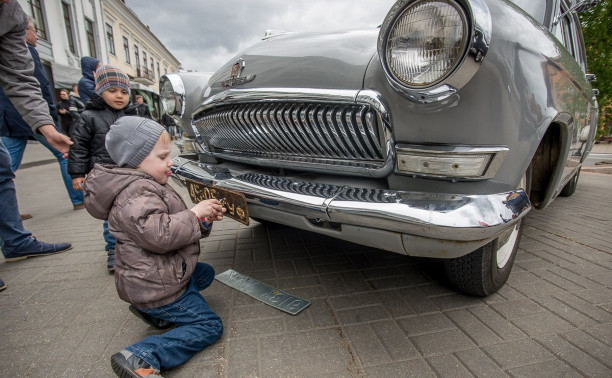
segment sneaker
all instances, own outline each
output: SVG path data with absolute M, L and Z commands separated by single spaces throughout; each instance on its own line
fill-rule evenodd
M 33 238 L 33 242 L 27 247 L 23 250 L 19 251 L 15 251 L 11 253 L 5 255 L 5 262 L 11 262 L 18 261 L 32 257 L 43 256 L 64 252 L 72 249 L 72 245 L 69 243 L 57 243 L 57 244 L 41 242 Z
M 114 267 L 115 260 L 114 249 L 111 249 L 107 251 L 108 258 L 107 256 L 107 268 L 109 272 L 114 272 L 115 268 Z
M 143 312 L 131 305 L 130 304 L 129 310 L 135 315 L 148 324 L 159 329 L 166 329 L 174 325 L 171 322 L 153 317 L 147 313 Z
M 73 210 L 80 210 L 85 208 L 85 204 L 84 203 L 81 203 L 73 205 Z
M 0 291 L 4 290 L 7 287 L 3 280 L 0 279 Z
M 161 377 L 160 371 L 154 368 L 144 360 L 125 349 L 111 356 L 111 365 L 113 370 L 118 377 L 125 378 L 142 378 L 150 376 Z
M 20 214 L 21 220 L 24 221 L 22 220 L 27 220 L 32 218 L 34 217 L 30 214 L 26 213 L 22 214 Z

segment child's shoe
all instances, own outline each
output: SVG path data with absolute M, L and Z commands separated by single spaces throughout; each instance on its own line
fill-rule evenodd
M 124 349 L 124 350 L 111 356 L 111 365 L 113 370 L 118 377 L 126 378 L 161 377 L 160 371 L 154 368 L 144 360 L 129 351 Z

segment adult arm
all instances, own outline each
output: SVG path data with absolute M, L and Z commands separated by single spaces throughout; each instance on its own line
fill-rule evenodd
M 44 135 L 53 147 L 66 154 L 71 144 L 70 140 L 56 130 L 48 110 L 48 105 L 42 97 L 39 83 L 33 75 L 34 63 L 25 43 L 25 37 L 27 22 L 27 18 L 17 0 L 7 2 L 0 2 L 0 83 L 5 93 L 34 132 Z

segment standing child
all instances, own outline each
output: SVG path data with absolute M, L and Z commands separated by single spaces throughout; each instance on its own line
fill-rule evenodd
M 200 250 L 199 238 L 209 236 L 214 220 L 222 220 L 225 210 L 218 200 L 205 200 L 188 209 L 180 195 L 167 183 L 171 173 L 170 136 L 162 126 L 154 121 L 139 117 L 125 116 L 112 125 L 106 137 L 106 145 L 110 155 L 118 166 L 104 166 L 96 164 L 84 184 L 86 208 L 95 218 L 108 219 L 110 229 L 117 239 L 115 282 L 120 298 L 130 303 L 130 310 L 150 325 L 163 329 L 173 323 L 179 326 L 163 334 L 150 336 L 113 355 L 110 362 L 114 371 L 119 377 L 140 377 L 159 374 L 159 369 L 167 369 L 183 364 L 195 354 L 215 342 L 223 333 L 222 320 L 213 312 L 200 292 L 211 284 L 214 278 L 214 270 L 210 265 L 198 261 Z
M 95 92 L 87 103 L 85 108 L 73 129 L 72 137 L 74 142 L 69 151 L 68 171 L 71 177 L 74 189 L 81 190 L 86 176 L 96 163 L 105 164 L 114 164 L 105 146 L 105 138 L 110 126 L 121 117 L 127 114 L 136 114 L 135 107 L 128 107 L 130 95 L 130 84 L 129 77 L 121 69 L 107 65 L 98 68 L 95 72 Z M 107 254 L 107 268 L 110 272 L 114 271 L 114 253 L 116 240 L 108 230 L 108 223 L 106 220 L 103 225 L 103 236 L 106 243 L 105 250 Z

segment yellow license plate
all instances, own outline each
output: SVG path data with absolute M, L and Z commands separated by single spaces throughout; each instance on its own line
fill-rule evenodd
M 216 199 L 220 201 L 226 209 L 226 213 L 224 215 L 246 225 L 249 225 L 249 219 L 247 202 L 243 194 L 222 188 L 212 186 L 199 182 L 190 179 L 186 179 L 187 188 L 192 201 L 196 203 L 209 199 Z

